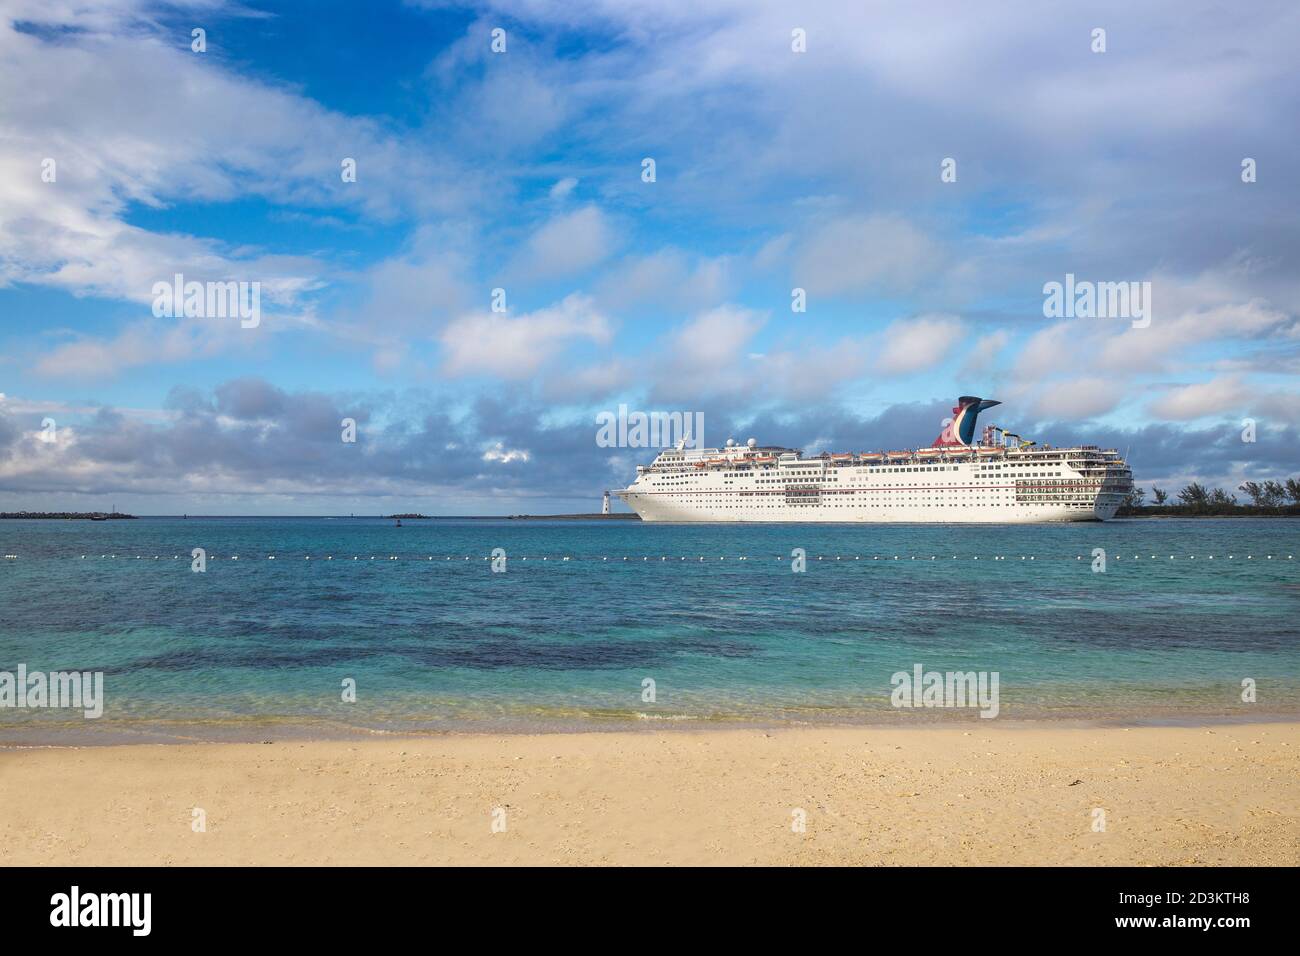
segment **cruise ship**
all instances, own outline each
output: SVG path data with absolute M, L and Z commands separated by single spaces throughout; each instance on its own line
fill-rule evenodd
M 637 467 L 637 476 L 630 486 L 614 493 L 644 520 L 672 522 L 857 522 L 1030 523 L 1109 520 L 1134 488 L 1130 468 L 1116 450 L 1087 445 L 1062 448 L 1030 441 L 995 425 L 984 426 L 979 442 L 975 441 L 977 415 L 1001 402 L 963 395 L 953 410 L 953 417 L 930 447 L 910 450 L 824 454 L 805 458 L 800 450 L 760 445 L 751 437 L 743 446 L 730 439 L 723 448 L 687 449 L 684 442 L 662 451 L 650 465 Z

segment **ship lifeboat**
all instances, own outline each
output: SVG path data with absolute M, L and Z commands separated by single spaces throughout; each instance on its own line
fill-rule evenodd
M 702 469 L 706 467 L 706 462 L 700 461 L 694 463 L 694 468 Z
M 863 453 L 859 456 L 866 461 L 877 461 L 881 460 L 883 456 L 878 453 Z
M 836 462 L 851 461 L 853 457 L 852 454 L 831 454 L 831 460 Z
M 767 464 L 774 463 L 776 460 L 775 456 L 758 456 L 753 459 L 754 462 L 760 464 Z

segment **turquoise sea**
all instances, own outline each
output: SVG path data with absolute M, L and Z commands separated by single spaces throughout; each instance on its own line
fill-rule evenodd
M 150 518 L 131 521 L 0 521 L 0 581 L 0 671 L 103 671 L 106 703 L 98 721 L 67 710 L 0 708 L 0 743 L 346 735 L 397 730 L 552 730 L 805 722 L 980 721 L 974 709 L 896 709 L 890 705 L 891 674 L 913 670 L 998 672 L 1001 718 L 1142 722 L 1291 718 L 1300 708 L 1300 523 L 1265 519 L 1139 520 L 1044 526 L 832 525 L 661 525 L 630 521 L 410 520 L 298 518 Z M 206 572 L 191 571 L 193 548 L 206 549 Z M 794 548 L 806 552 L 806 571 L 792 571 Z M 356 681 L 356 702 L 342 700 L 345 678 Z M 1256 702 L 1241 701 L 1245 679 L 1255 681 Z M 493 572 L 490 554 L 505 551 L 505 572 Z M 1106 552 L 1105 572 L 1093 572 L 1095 548 Z

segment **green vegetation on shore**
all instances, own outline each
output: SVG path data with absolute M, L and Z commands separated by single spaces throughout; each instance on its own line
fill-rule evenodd
M 1117 517 L 1158 517 L 1165 516 L 1188 517 L 1216 516 L 1247 517 L 1261 516 L 1300 517 L 1300 481 L 1292 478 L 1285 481 L 1245 482 L 1237 489 L 1250 499 L 1248 503 L 1240 503 L 1236 497 L 1220 488 L 1211 489 L 1196 482 L 1182 488 L 1171 502 L 1165 490 L 1152 486 L 1153 504 L 1146 504 L 1146 490 L 1137 486 L 1117 513 Z

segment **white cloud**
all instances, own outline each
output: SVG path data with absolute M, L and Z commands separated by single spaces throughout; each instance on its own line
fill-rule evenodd
M 443 372 L 452 376 L 486 373 L 510 379 L 524 378 L 532 375 L 563 348 L 575 342 L 584 340 L 600 345 L 608 344 L 612 334 L 609 322 L 604 315 L 595 310 L 589 297 L 574 294 L 555 305 L 516 317 L 505 314 L 488 312 L 470 314 L 450 322 L 438 337 L 443 349 Z
M 549 192 L 550 197 L 557 200 L 566 198 L 571 194 L 578 184 L 578 179 L 571 177 L 566 177 L 557 181 L 551 188 Z
M 936 245 L 919 229 L 902 219 L 890 215 L 836 220 L 818 229 L 802 246 L 798 254 L 794 276 L 797 284 L 807 289 L 809 297 L 872 290 L 893 293 L 910 291 L 922 277 L 938 271 L 940 253 Z
M 230 351 L 249 350 L 265 342 L 266 327 L 243 329 L 237 319 L 150 319 L 129 323 L 113 335 L 103 338 L 82 336 L 35 355 L 33 369 L 38 376 L 79 380 L 108 380 L 130 369 L 159 364 L 170 364 L 198 358 L 213 357 Z
M 723 373 L 732 365 L 765 322 L 757 312 L 731 305 L 712 309 L 692 319 L 677 329 L 669 336 L 666 349 L 675 367 L 713 375 Z
M 527 242 L 518 266 L 523 275 L 547 278 L 558 278 L 579 273 L 599 263 L 611 254 L 617 244 L 617 235 L 605 214 L 596 205 L 589 205 L 572 212 L 554 217 L 534 232 Z
M 1069 421 L 1076 421 L 1101 415 L 1113 410 L 1125 398 L 1125 390 L 1122 382 L 1091 376 L 1082 376 L 1075 378 L 1052 382 L 1045 385 L 1028 405 L 1029 414 L 1040 419 L 1061 419 Z
M 647 255 L 625 257 L 601 281 L 597 294 L 600 302 L 615 310 L 649 303 L 660 309 L 667 307 L 693 312 L 722 304 L 732 286 L 731 261 L 727 256 L 693 259 L 681 249 L 665 248 Z
M 964 334 L 964 325 L 956 316 L 934 315 L 894 322 L 883 333 L 875 360 L 875 368 L 883 374 L 903 375 L 919 371 L 940 364 L 959 343 Z
M 998 329 L 983 336 L 966 352 L 962 366 L 962 374 L 986 374 L 993 368 L 998 356 L 1012 341 L 1011 333 L 1005 329 Z
M 1171 389 L 1148 405 L 1151 413 L 1160 418 L 1186 421 L 1208 416 L 1229 417 L 1239 413 L 1252 401 L 1252 391 L 1236 376 L 1224 376 L 1201 383 L 1197 383 Z
M 320 286 L 329 268 L 313 257 L 273 256 L 200 236 L 144 229 L 124 221 L 132 203 L 161 210 L 173 202 L 225 202 L 253 194 L 282 205 L 330 203 L 387 219 L 399 213 L 458 209 L 475 200 L 479 178 L 429 149 L 412 149 L 368 119 L 342 116 L 298 94 L 234 74 L 217 55 L 198 56 L 155 31 L 152 4 L 125 2 L 75 6 L 20 3 L 0 17 L 0 89 L 24 90 L 24 95 L 0 97 L 0 210 L 0 286 L 17 281 L 57 286 L 78 295 L 90 294 L 132 301 L 147 300 L 152 283 L 180 271 L 191 279 L 261 280 L 264 294 L 288 306 Z M 13 28 L 14 19 L 71 27 L 56 40 Z M 358 183 L 342 183 L 339 164 L 344 156 L 358 161 Z M 54 160 L 55 182 L 42 182 L 43 160 Z
M 506 449 L 500 441 L 482 453 L 481 459 L 485 461 L 507 464 L 518 461 L 527 462 L 531 456 L 528 451 L 520 449 Z

